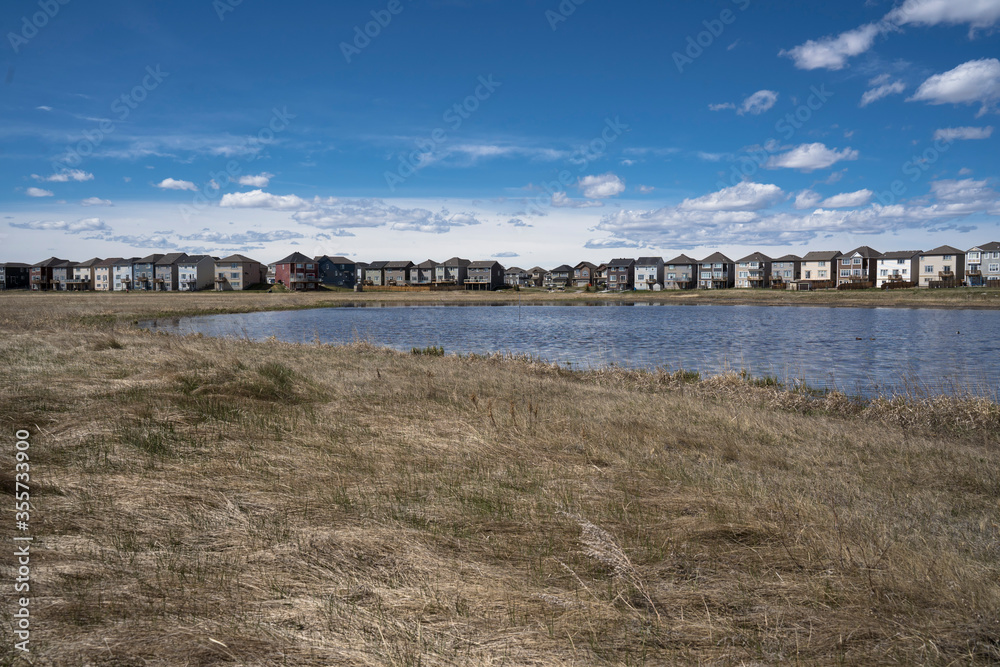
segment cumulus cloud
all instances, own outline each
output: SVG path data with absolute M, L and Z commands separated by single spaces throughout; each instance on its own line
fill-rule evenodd
M 863 206 L 870 202 L 874 194 L 871 190 L 865 189 L 849 193 L 842 193 L 825 199 L 818 205 L 822 208 L 847 208 Z
M 638 242 L 623 238 L 607 238 L 603 239 L 591 239 L 584 243 L 584 248 L 598 250 L 628 248 L 639 248 L 643 245 Z
M 795 209 L 806 209 L 818 207 L 823 198 L 813 190 L 807 189 L 797 193 L 793 205 Z
M 990 58 L 966 62 L 949 71 L 929 77 L 907 101 L 924 101 L 931 105 L 981 103 L 980 116 L 986 111 L 990 103 L 1000 99 L 1000 60 Z
M 239 185 L 260 188 L 268 187 L 270 180 L 275 175 L 264 171 L 263 173 L 256 175 L 247 175 L 239 177 L 238 181 Z
M 168 190 L 180 190 L 197 191 L 197 187 L 193 182 L 181 180 L 176 180 L 172 178 L 167 178 L 154 186 L 161 189 Z
M 110 231 L 111 229 L 105 222 L 98 218 L 86 218 L 74 222 L 60 221 L 32 221 L 24 223 L 8 223 L 13 227 L 39 231 L 61 231 L 73 234 L 87 232 Z
M 550 205 L 557 208 L 579 208 L 602 207 L 603 203 L 599 201 L 573 200 L 569 198 L 565 192 L 556 192 L 551 196 Z
M 912 24 L 930 26 L 941 24 L 968 24 L 972 30 L 991 27 L 1000 20 L 1000 3 L 996 0 L 907 0 L 903 4 L 886 15 L 885 19 L 897 25 Z
M 113 204 L 110 200 L 104 199 L 97 197 L 90 197 L 85 199 L 80 202 L 81 205 L 86 207 L 93 206 L 113 206 Z
M 859 104 L 860 107 L 864 107 L 871 103 L 893 94 L 900 94 L 905 90 L 906 86 L 902 81 L 889 81 L 890 77 L 887 73 L 873 79 L 869 83 L 870 89 L 864 93 Z
M 826 168 L 842 160 L 856 160 L 859 156 L 859 151 L 850 148 L 846 148 L 840 151 L 826 147 L 823 143 L 802 144 L 784 153 L 770 157 L 764 167 L 771 169 L 782 168 L 796 169 L 806 172 Z
M 33 173 L 31 177 L 37 181 L 54 182 L 67 182 L 72 181 L 81 182 L 93 180 L 94 174 L 77 169 L 72 170 L 66 170 L 44 177 Z
M 875 38 L 881 30 L 877 24 L 868 24 L 833 37 L 828 37 L 818 40 L 809 40 L 803 44 L 788 50 L 779 51 L 779 55 L 793 58 L 797 69 L 810 70 L 822 68 L 833 70 L 840 70 L 845 66 L 848 58 L 865 52 L 873 45 Z
M 625 191 L 625 183 L 615 174 L 609 172 L 604 174 L 587 176 L 580 179 L 578 185 L 584 197 L 591 199 L 601 199 L 616 196 Z
M 482 223 L 473 215 L 468 213 L 459 213 L 451 214 L 445 209 L 438 213 L 434 213 L 421 209 L 410 209 L 405 211 L 407 219 L 393 223 L 391 227 L 393 230 L 440 234 L 448 232 L 455 227 L 478 225 Z
M 30 187 L 26 189 L 26 194 L 30 197 L 40 198 L 45 197 L 50 197 L 55 195 L 52 191 L 34 187 Z
M 774 106 L 778 98 L 778 94 L 770 90 L 761 90 L 756 92 L 744 99 L 737 113 L 741 115 L 747 114 L 756 115 L 762 114 Z
M 984 127 L 967 127 L 945 128 L 936 130 L 934 134 L 934 139 L 949 142 L 957 140 L 979 140 L 988 138 L 992 135 L 994 127 L 990 126 Z
M 742 182 L 736 185 L 693 199 L 685 199 L 677 206 L 677 210 L 688 211 L 748 211 L 764 209 L 785 198 L 785 194 L 778 185 L 747 182 Z
M 265 232 L 251 231 L 228 234 L 206 228 L 194 234 L 188 235 L 180 235 L 180 239 L 186 241 L 197 241 L 213 243 L 222 245 L 243 246 L 250 244 L 256 244 L 305 238 L 303 234 L 287 230 L 278 230 Z
M 510 225 L 514 227 L 533 227 L 533 225 L 527 223 L 520 218 L 515 217 L 508 220 L 506 224 Z
M 258 189 L 247 192 L 224 194 L 220 201 L 220 207 L 241 208 L 258 208 L 278 210 L 300 210 L 309 207 L 309 203 L 296 195 L 276 195 Z

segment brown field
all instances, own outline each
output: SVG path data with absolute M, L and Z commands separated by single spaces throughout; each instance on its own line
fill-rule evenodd
M 1000 405 L 967 397 L 856 403 L 839 393 L 816 399 L 736 376 L 701 380 L 679 373 L 575 372 L 521 358 L 408 355 L 359 344 L 340 347 L 153 335 L 130 325 L 136 319 L 189 313 L 296 307 L 359 297 L 349 294 L 0 295 L 0 412 L 4 491 L 12 493 L 15 429 L 31 430 L 31 661 L 14 650 L 12 595 L 3 606 L 1 665 L 282 665 L 997 664 L 1000 652 Z M 935 290 L 902 295 L 895 305 L 960 305 L 962 298 L 996 308 L 997 293 Z M 8 587 L 16 577 L 12 547 L 2 562 Z M 807 304 L 810 295 L 778 294 L 778 303 Z M 9 498 L 8 543 L 14 535 L 13 498 Z M 857 293 L 829 295 L 855 306 Z M 409 300 L 411 295 L 377 295 L 380 301 Z

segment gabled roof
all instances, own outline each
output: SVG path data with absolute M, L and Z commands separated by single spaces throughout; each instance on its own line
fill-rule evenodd
M 387 261 L 374 261 L 367 265 L 366 270 L 380 270 L 385 269 L 389 262 Z
M 547 272 L 544 268 L 537 266 L 534 267 L 528 270 L 529 273 L 541 273 L 543 274 Z
M 405 261 L 391 261 L 387 262 L 384 268 L 388 270 L 392 270 L 407 269 L 413 267 L 414 265 L 412 261 L 407 260 Z
M 803 259 L 796 255 L 792 254 L 788 254 L 778 258 L 771 261 L 776 262 L 799 262 Z
M 417 264 L 415 268 L 422 269 L 432 269 L 438 266 L 438 263 L 429 259 L 425 261 Z
M 802 259 L 802 261 L 831 261 L 841 256 L 840 251 L 813 251 L 807 253 Z
M 210 256 L 201 254 L 203 255 L 187 255 L 177 263 L 186 265 L 189 264 L 196 264 L 207 259 L 216 259 Z
M 339 256 L 332 256 L 325 255 L 314 258 L 317 263 L 323 260 L 327 260 L 335 264 L 359 264 L 345 257 Z
M 575 266 L 574 269 L 583 268 L 597 269 L 598 267 L 591 263 L 586 261 L 582 261 Z
M 95 257 L 87 261 L 72 264 L 74 268 L 90 268 L 95 267 L 100 264 L 102 260 L 99 258 Z
M 68 261 L 55 257 L 51 257 L 47 259 L 32 265 L 33 267 L 50 268 L 57 266 L 62 266 Z
M 216 261 L 220 262 L 241 263 L 241 262 L 258 263 L 257 261 L 242 255 L 238 254 L 234 254 Z
M 919 250 L 907 250 L 905 251 L 894 251 L 883 254 L 879 259 L 884 259 L 888 260 L 897 259 L 910 259 L 923 253 Z
M 868 259 L 879 258 L 884 255 L 868 246 L 862 246 L 842 255 L 845 257 L 852 257 L 856 255 L 859 255 L 864 258 Z
M 656 265 L 663 262 L 662 257 L 641 257 L 636 260 L 636 265 L 641 265 L 645 266 L 650 265 Z
M 0 264 L 2 266 L 5 268 L 29 268 L 32 266 L 24 263 L 12 262 L 7 262 L 9 263 Z
M 442 263 L 443 266 L 450 267 L 458 266 L 461 267 L 467 267 L 471 264 L 470 260 L 457 257 L 454 257 L 449 259 Z
M 354 262 L 356 270 L 357 269 L 362 269 L 362 270 L 366 269 L 370 266 L 367 262 Z
M 732 260 L 720 252 L 716 252 L 702 260 L 701 263 L 727 263 L 732 264 L 734 260 Z
M 557 273 L 561 272 L 566 273 L 570 273 L 574 271 L 574 267 L 569 267 L 571 266 L 565 264 L 551 270 L 549 273 Z
M 480 261 L 474 261 L 469 264 L 469 268 L 490 268 L 496 265 L 503 267 L 497 261 L 493 260 L 482 260 Z
M 158 253 L 154 253 L 138 260 L 136 263 L 143 264 L 154 264 L 165 255 Z
M 925 256 L 934 255 L 964 255 L 965 251 L 960 250 L 951 246 L 944 245 L 937 248 L 921 253 Z
M 299 252 L 293 252 L 292 254 L 276 262 L 276 265 L 284 264 L 311 263 L 315 261 Z
M 994 251 L 1000 251 L 1000 242 L 991 242 L 977 246 L 969 250 Z
M 628 268 L 634 266 L 635 260 L 631 258 L 618 258 L 611 260 L 607 265 L 608 269 L 615 268 Z
M 505 273 L 525 273 L 524 269 L 514 266 L 513 267 L 506 268 Z
M 186 253 L 169 253 L 164 255 L 161 259 L 156 262 L 156 265 L 163 266 L 169 266 L 178 263 L 187 257 Z
M 770 257 L 759 252 L 755 252 L 736 261 L 741 262 L 765 262 L 765 263 L 774 261 Z
M 681 254 L 665 263 L 668 265 L 673 265 L 700 264 L 697 260 L 691 258 L 684 254 Z
M 109 268 L 115 265 L 119 261 L 123 258 L 115 257 L 113 258 L 108 258 L 99 262 L 95 266 L 95 268 Z

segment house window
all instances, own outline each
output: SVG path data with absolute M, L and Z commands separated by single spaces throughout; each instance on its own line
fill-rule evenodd
M 848 277 L 851 275 L 851 271 L 848 269 L 842 269 L 840 273 L 841 278 L 842 277 Z
M 923 272 L 926 273 L 933 273 L 934 269 L 933 265 L 925 265 L 923 268 Z
M 943 257 L 943 261 L 950 261 L 952 260 L 952 256 L 950 255 L 944 255 Z
M 828 274 L 827 271 L 818 271 L 818 276 L 819 278 L 823 278 L 827 277 Z
M 1000 272 L 1000 264 L 992 263 L 989 266 L 988 271 L 991 273 L 995 273 Z
M 826 261 L 818 261 L 818 266 L 823 267 L 827 266 L 826 265 Z
M 970 262 L 980 261 L 979 260 L 980 256 L 978 252 L 973 253 L 969 252 L 967 257 Z
M 236 263 L 231 263 L 231 267 L 230 268 L 234 269 L 238 268 L 238 264 Z
M 241 275 L 237 272 L 233 272 L 232 274 L 231 272 L 231 278 L 234 279 L 238 279 L 240 276 Z
M 854 270 L 853 271 L 853 276 L 858 277 L 862 275 L 862 271 L 858 269 Z
M 947 273 L 951 273 L 952 272 L 951 267 L 952 266 L 946 265 L 944 266 L 943 267 L 943 272 Z

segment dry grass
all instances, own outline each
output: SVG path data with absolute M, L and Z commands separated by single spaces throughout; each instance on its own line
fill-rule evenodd
M 112 322 L 138 316 L 147 300 L 113 304 L 105 325 L 80 325 L 91 301 L 43 297 L 33 309 L 0 299 L 0 420 L 4 429 L 31 428 L 34 495 L 33 664 L 154 665 L 233 665 L 765 664 L 989 664 L 1000 662 L 1000 424 L 995 404 L 857 404 L 838 394 L 817 399 L 752 385 L 736 375 L 695 383 L 679 374 L 608 371 L 580 374 L 524 359 L 412 355 L 358 345 L 339 347 L 154 335 Z M 13 662 L 10 605 L 6 605 L 2 662 Z

